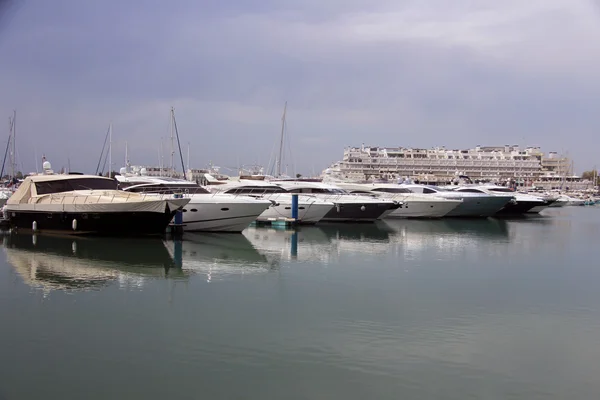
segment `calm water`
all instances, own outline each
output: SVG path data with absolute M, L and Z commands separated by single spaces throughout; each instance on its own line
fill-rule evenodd
M 178 243 L 152 239 L 143 240 L 75 239 L 39 236 L 4 236 L 0 265 L 0 399 L 463 399 L 600 399 L 600 208 L 574 207 L 546 211 L 546 217 L 512 221 L 486 220 L 395 221 L 359 226 L 327 225 L 292 231 L 248 228 L 242 235 L 193 234 Z

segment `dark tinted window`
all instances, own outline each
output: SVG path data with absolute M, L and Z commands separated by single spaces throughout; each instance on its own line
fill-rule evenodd
M 433 193 L 437 193 L 436 191 L 428 188 L 424 188 L 423 191 L 423 193 L 429 194 Z
M 475 189 L 460 189 L 456 191 L 460 192 L 475 193 L 483 193 L 482 191 Z
M 76 190 L 117 190 L 117 182 L 113 180 L 98 178 L 81 178 L 79 179 L 73 179 L 55 180 L 35 183 L 36 190 L 38 195 L 65 192 Z
M 411 193 L 411 191 L 405 188 L 375 188 L 377 189 L 373 189 L 373 191 L 389 193 Z
M 134 185 L 124 188 L 125 191 L 140 193 L 149 193 L 172 194 L 178 193 L 195 194 L 204 194 L 209 193 L 207 190 L 199 186 L 191 185 L 163 184 L 145 184 L 143 185 Z
M 283 193 L 287 192 L 282 188 L 278 187 L 269 187 L 258 186 L 254 187 L 242 187 L 230 189 L 225 192 L 229 194 L 253 194 L 274 193 Z

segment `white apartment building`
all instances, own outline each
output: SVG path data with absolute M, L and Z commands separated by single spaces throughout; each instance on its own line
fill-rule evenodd
M 571 162 L 565 157 L 561 157 L 554 151 L 546 156 L 539 147 L 528 147 L 521 149 L 518 145 L 494 147 L 478 146 L 468 150 L 448 149 L 441 147 L 427 149 L 396 147 L 394 148 L 363 146 L 359 147 L 349 147 L 345 149 L 342 160 L 335 163 L 325 171 L 340 178 L 352 180 L 395 179 L 406 177 L 431 182 L 450 182 L 457 174 L 466 175 L 475 180 L 486 181 L 502 181 L 511 179 L 526 184 L 537 180 L 543 175 L 553 176 L 572 175 Z

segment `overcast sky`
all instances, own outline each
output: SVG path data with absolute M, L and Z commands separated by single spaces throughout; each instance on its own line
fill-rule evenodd
M 537 145 L 548 151 L 570 152 L 579 171 L 600 163 L 597 156 L 600 133 L 600 6 L 595 0 L 263 0 L 259 1 L 179 0 L 162 1 L 0 0 L 0 92 L 1 140 L 7 143 L 9 114 L 17 109 L 18 155 L 25 171 L 35 170 L 35 155 L 46 154 L 56 170 L 70 162 L 73 170 L 94 172 L 109 122 L 113 122 L 115 170 L 123 164 L 125 141 L 129 144 L 130 160 L 135 164 L 157 164 L 161 137 L 168 137 L 169 109 L 174 106 L 184 153 L 190 142 L 192 167 L 203 167 L 210 161 L 225 168 L 258 162 L 266 165 L 278 139 L 284 102 L 288 101 L 287 126 L 296 173 L 317 173 L 342 156 L 344 146 L 365 144 L 395 146 L 468 148 L 477 145 Z

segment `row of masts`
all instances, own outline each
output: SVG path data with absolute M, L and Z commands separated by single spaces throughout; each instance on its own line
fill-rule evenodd
M 170 168 L 166 169 L 164 163 L 162 139 L 159 149 L 159 166 L 161 175 L 167 169 L 172 177 L 176 172 L 175 161 L 176 143 L 180 155 L 183 174 L 185 175 L 186 171 L 183 158 L 174 109 L 175 108 L 171 107 L 170 114 L 169 130 L 170 138 Z M 4 176 L 5 165 L 7 156 L 9 157 L 10 165 L 10 178 L 14 179 L 17 173 L 16 156 L 16 109 L 9 118 L 9 137 L 6 148 L 1 172 L 0 176 Z M 112 149 L 113 141 L 113 125 L 110 121 L 96 170 L 96 174 L 103 174 L 108 160 L 108 174 L 111 175 L 113 171 Z M 286 122 L 287 100 L 284 106 L 281 125 L 281 131 L 279 147 L 279 153 L 276 162 L 276 172 L 278 177 L 282 175 L 282 165 Z M 126 141 L 125 146 L 125 167 L 129 168 L 128 146 Z M 190 145 L 188 141 L 187 150 L 187 170 L 190 170 Z M 70 158 L 68 169 L 70 173 Z M 36 171 L 37 169 L 37 155 L 36 157 Z M 107 153 L 104 152 L 108 146 Z
M 173 106 L 172 108 L 171 106 L 169 127 L 171 147 L 170 156 L 170 166 L 169 171 L 172 177 L 175 173 L 175 141 L 177 142 L 177 146 L 181 155 L 181 147 L 175 115 Z M 100 157 L 96 172 L 102 174 L 104 171 L 104 166 L 100 170 L 100 165 L 102 162 L 102 157 L 108 158 L 108 174 L 111 175 L 113 171 L 112 152 L 112 142 L 113 126 L 111 121 L 109 126 L 102 151 Z M 162 176 L 164 170 L 166 169 L 164 165 L 163 148 L 162 139 L 159 149 L 159 167 Z M 125 143 L 125 165 L 128 169 L 130 164 L 128 153 L 128 146 L 126 141 Z M 187 155 L 188 170 L 190 163 L 190 151 L 189 144 L 188 142 Z M 181 164 L 184 175 L 185 173 L 185 168 L 183 160 L 183 157 L 181 157 Z M 104 151 L 106 147 L 108 141 L 108 151 L 105 156 Z
M 11 169 L 10 178 L 11 180 L 15 179 L 16 175 L 16 110 L 13 110 L 13 115 L 9 117 L 9 136 L 4 156 L 2 167 L 0 173 L 0 177 L 4 176 L 5 165 L 7 156 L 9 156 L 10 168 Z

